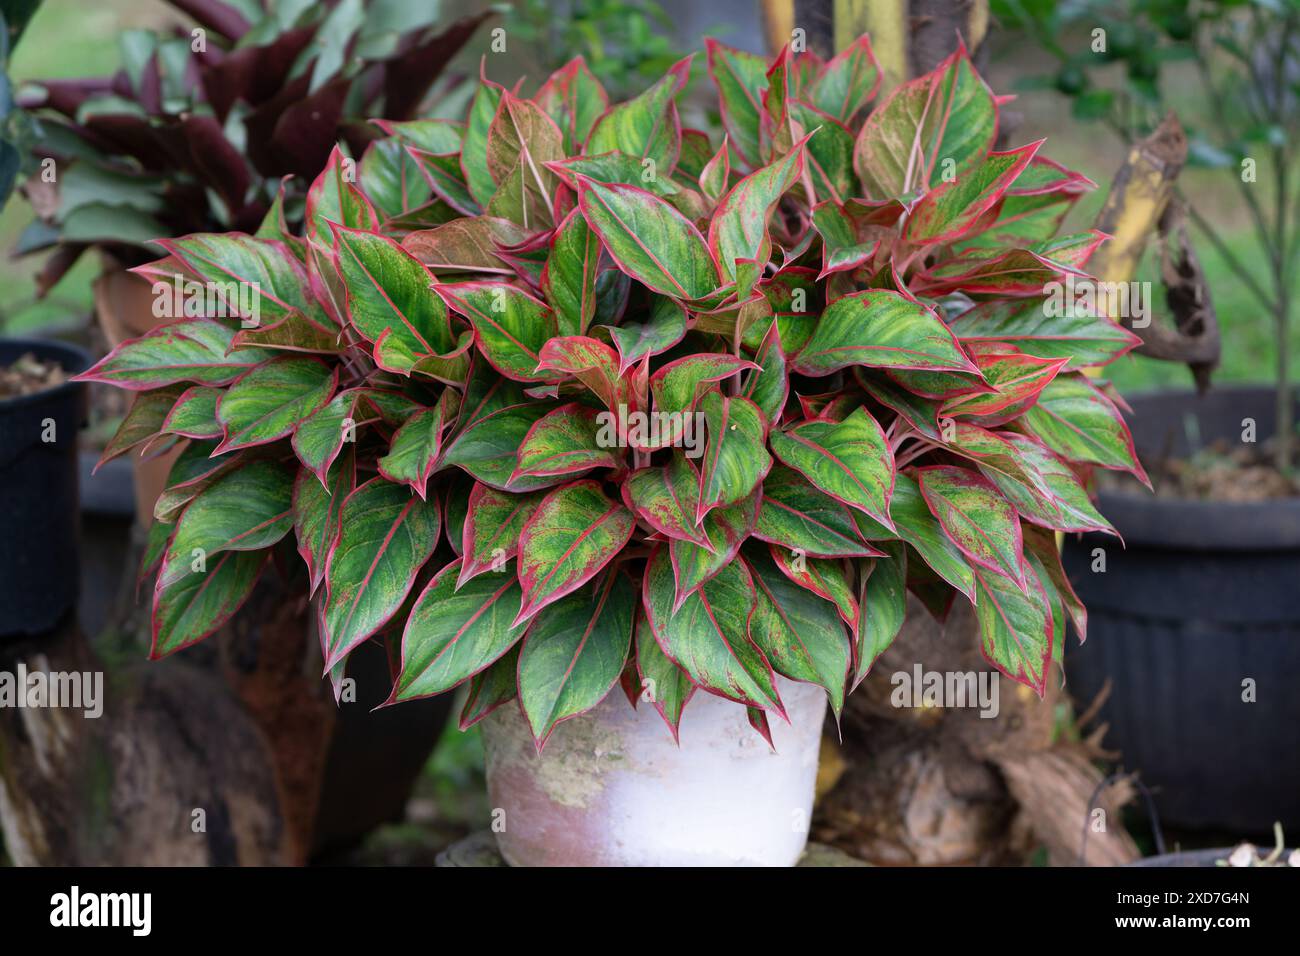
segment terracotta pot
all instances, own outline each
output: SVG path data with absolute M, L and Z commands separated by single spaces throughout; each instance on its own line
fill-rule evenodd
M 724 866 L 747 865 L 792 866 L 805 848 L 827 695 L 816 686 L 779 679 L 779 690 L 792 722 L 770 718 L 775 753 L 748 723 L 745 707 L 707 693 L 696 693 L 685 710 L 679 747 L 654 709 L 643 703 L 634 711 L 617 688 L 595 710 L 557 726 L 540 757 L 517 707 L 503 707 L 484 721 L 487 779 L 499 847 L 509 864 L 523 866 Z
M 154 316 L 154 298 L 151 282 L 124 269 L 118 261 L 104 255 L 102 272 L 93 285 L 97 319 L 110 347 L 116 347 L 126 340 L 143 335 L 171 318 Z M 135 481 L 136 522 L 146 529 L 151 522 L 155 502 L 164 489 L 172 465 L 181 450 L 179 446 L 161 454 L 145 457 L 134 453 L 130 454 Z

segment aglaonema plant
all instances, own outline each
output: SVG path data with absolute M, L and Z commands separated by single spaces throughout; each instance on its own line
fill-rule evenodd
M 1040 155 L 1038 143 L 995 151 L 999 105 L 962 50 L 874 105 L 880 76 L 866 37 L 828 62 L 786 51 L 772 62 L 714 43 L 707 53 L 726 131 L 718 138 L 681 126 L 676 102 L 689 71 L 685 60 L 637 98 L 613 106 L 580 59 L 559 70 L 531 97 L 482 81 L 465 122 L 398 122 L 358 165 L 337 151 L 309 191 L 303 236 L 271 220 L 256 234 L 204 234 L 161 242 L 167 257 L 140 270 L 190 315 L 120 347 L 82 377 L 137 391 L 134 407 L 106 454 L 186 440 L 158 509 L 144 570 L 155 574 L 152 655 L 159 658 L 201 640 L 236 612 L 275 553 L 300 554 L 317 606 L 323 668 L 338 682 L 351 652 L 368 639 L 388 642 L 396 674 L 390 703 L 444 693 L 469 681 L 462 727 L 515 698 L 540 747 L 558 723 L 592 709 L 621 681 L 631 702 L 652 704 L 675 734 L 690 696 L 699 688 L 741 704 L 766 736 L 768 714 L 784 715 L 777 675 L 823 686 L 835 712 L 901 630 L 909 591 L 942 620 L 956 597 L 973 602 L 988 662 L 1041 695 L 1071 619 L 1082 639 L 1087 619 L 1060 567 L 1053 531 L 1110 530 L 1085 490 L 1094 467 L 1142 473 L 1115 399 L 1084 371 L 1110 363 L 1138 341 L 1108 317 L 1052 307 L 1055 284 L 1079 277 L 1102 235 L 1055 236 L 1066 210 L 1092 183 Z M 440 224 L 411 230 L 407 209 L 439 210 Z

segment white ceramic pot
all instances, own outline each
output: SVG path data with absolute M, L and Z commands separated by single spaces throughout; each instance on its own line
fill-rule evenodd
M 778 679 L 779 692 L 792 722 L 769 715 L 775 753 L 749 724 L 744 706 L 698 691 L 683 712 L 680 747 L 651 705 L 643 703 L 634 711 L 618 687 L 592 712 L 559 724 L 539 757 L 522 716 L 514 705 L 501 708 L 483 723 L 489 796 L 495 814 L 498 846 L 509 864 L 523 866 L 792 866 L 806 845 L 827 695 L 817 686 Z

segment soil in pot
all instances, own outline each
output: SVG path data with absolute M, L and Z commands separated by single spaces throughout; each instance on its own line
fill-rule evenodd
M 0 339 L 0 525 L 5 531 L 0 537 L 0 635 L 31 635 L 51 630 L 75 602 L 78 588 L 78 537 L 77 434 L 85 415 L 85 386 L 66 379 L 88 366 L 88 356 L 69 345 L 38 340 Z
M 789 725 L 776 716 L 769 719 L 775 750 L 749 725 L 745 707 L 707 693 L 695 693 L 683 716 L 679 746 L 651 704 L 641 703 L 635 711 L 617 688 L 594 710 L 557 726 L 540 756 L 518 707 L 507 704 L 484 721 L 487 778 L 497 842 L 506 862 L 524 866 L 795 865 L 806 844 L 826 697 L 819 687 L 778 679 L 779 690 L 790 718 Z
M 1133 439 L 1157 483 L 1158 494 L 1103 484 L 1097 506 L 1124 537 L 1124 545 L 1105 535 L 1067 536 L 1062 559 L 1075 589 L 1089 610 L 1089 641 L 1065 655 L 1070 691 L 1084 707 L 1109 683 L 1110 693 L 1097 719 L 1111 727 L 1103 745 L 1118 752 L 1123 768 L 1137 771 L 1152 789 L 1162 819 L 1180 827 L 1261 834 L 1279 819 L 1290 831 L 1300 825 L 1300 715 L 1300 498 L 1285 496 L 1284 478 L 1268 466 L 1266 443 L 1274 424 L 1274 398 L 1268 388 L 1219 389 L 1200 399 L 1190 393 L 1162 393 L 1131 398 Z M 1259 443 L 1242 442 L 1246 420 L 1253 423 Z M 1207 494 L 1246 500 L 1205 500 Z

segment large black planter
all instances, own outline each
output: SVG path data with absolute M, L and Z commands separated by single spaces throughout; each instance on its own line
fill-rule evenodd
M 1099 717 L 1111 726 L 1104 745 L 1120 751 L 1124 768 L 1138 771 L 1153 790 L 1162 820 L 1186 827 L 1222 829 L 1242 834 L 1265 833 L 1279 820 L 1290 834 L 1300 831 L 1300 498 L 1260 503 L 1191 502 L 1155 498 L 1145 492 L 1102 491 L 1098 507 L 1123 535 L 1127 548 L 1105 535 L 1068 536 L 1063 554 L 1066 571 L 1089 611 L 1089 637 L 1085 646 L 1067 648 L 1068 685 L 1076 701 L 1086 705 L 1110 678 L 1113 690 Z M 1189 430 L 1206 443 L 1221 437 L 1239 443 L 1244 418 L 1255 418 L 1260 439 L 1270 435 L 1275 425 L 1273 394 L 1265 388 L 1224 388 L 1200 399 L 1189 393 L 1162 393 L 1133 398 L 1130 421 L 1141 457 L 1151 466 L 1160 455 L 1186 455 Z M 1093 548 L 1105 548 L 1106 573 L 1092 572 Z M 1254 703 L 1243 702 L 1247 678 L 1254 680 Z
M 85 418 L 86 397 L 84 384 L 68 382 L 43 392 L 0 400 L 0 638 L 31 635 L 50 630 L 76 602 L 79 582 L 78 553 L 78 494 L 77 433 Z M 71 375 L 89 366 L 89 355 L 67 344 L 41 340 L 0 339 L 0 365 L 7 365 L 29 352 L 42 359 L 55 360 Z M 46 441 L 52 426 L 54 441 Z

